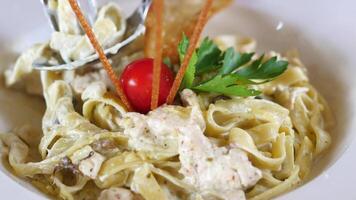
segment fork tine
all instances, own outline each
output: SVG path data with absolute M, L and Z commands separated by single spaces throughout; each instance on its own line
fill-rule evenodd
M 48 4 L 49 2 L 49 0 L 41 0 L 41 2 L 43 6 L 46 13 L 48 19 L 53 30 L 55 31 L 59 31 L 59 27 L 57 19 L 57 15 L 56 12 L 51 9 L 50 8 Z
M 86 16 L 92 26 L 93 22 L 94 23 L 97 13 L 97 1 L 95 0 L 78 0 L 79 5 L 85 10 L 88 11 L 84 13 L 86 13 Z M 52 0 L 41 0 L 41 2 L 44 8 L 44 10 L 46 14 L 51 26 L 54 31 L 59 31 L 59 26 L 57 12 L 56 10 L 52 10 L 49 5 L 49 2 Z
M 152 1 L 150 0 L 142 0 L 142 4 L 132 13 L 130 17 L 126 19 L 128 25 L 129 24 L 135 24 L 136 21 L 144 21 L 146 18 L 150 5 Z M 133 33 L 137 27 L 129 27 L 126 31 L 125 35 L 129 35 L 133 34 Z
M 127 23 L 132 25 L 127 28 L 125 35 L 124 40 L 117 44 L 105 50 L 104 53 L 109 57 L 116 55 L 119 51 L 121 49 L 125 47 L 132 42 L 137 38 L 143 34 L 144 34 L 145 30 L 144 22 L 148 12 L 149 7 L 152 1 L 153 0 L 142 0 L 141 4 L 134 12 L 130 17 L 126 19 Z M 57 71 L 66 70 L 73 70 L 87 65 L 88 64 L 94 63 L 98 61 L 98 56 L 96 53 L 85 58 L 68 63 L 60 62 L 61 64 L 48 63 L 48 62 L 41 59 L 34 61 L 33 65 L 34 69 L 39 70 Z M 90 0 L 92 4 L 92 8 L 96 8 L 96 4 L 95 0 Z M 43 2 L 47 2 L 47 0 L 42 0 Z
M 89 0 L 89 4 L 92 10 L 96 12 L 98 11 L 98 7 L 97 2 L 96 0 Z
M 88 20 L 90 25 L 93 26 L 95 19 L 97 15 L 97 4 L 96 0 L 77 0 L 78 3 L 81 9 L 84 11 L 86 19 Z

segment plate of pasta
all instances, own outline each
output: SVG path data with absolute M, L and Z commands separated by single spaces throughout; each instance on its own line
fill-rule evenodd
M 125 40 L 128 25 L 126 20 L 141 1 L 115 0 L 97 0 L 97 14 L 93 22 L 87 21 L 85 12 L 75 0 L 50 0 L 48 9 L 55 13 L 58 21 L 58 30 L 52 30 L 41 8 L 42 4 L 20 0 L 15 2 L 3 2 L 0 11 L 0 82 L 0 153 L 2 160 L 0 167 L 1 198 L 10 199 L 117 200 L 221 200 L 318 199 L 354 199 L 356 194 L 352 186 L 356 179 L 353 170 L 352 156 L 356 151 L 352 131 L 356 128 L 355 109 L 355 72 L 356 26 L 354 8 L 356 4 L 350 1 L 337 5 L 332 1 L 279 1 L 187 0 L 152 0 L 145 22 L 145 33 L 114 55 L 107 57 L 103 51 Z M 34 63 L 41 61 L 55 65 L 85 59 L 96 54 L 99 59 L 72 70 L 37 70 Z

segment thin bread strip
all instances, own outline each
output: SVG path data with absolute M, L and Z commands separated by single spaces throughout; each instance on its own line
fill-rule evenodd
M 72 9 L 76 15 L 82 27 L 90 41 L 94 49 L 95 49 L 99 56 L 99 58 L 103 65 L 109 77 L 113 83 L 119 96 L 123 103 L 126 107 L 128 111 L 132 111 L 133 110 L 125 94 L 124 94 L 120 80 L 116 74 L 115 73 L 110 63 L 103 50 L 103 49 L 97 40 L 95 35 L 90 26 L 88 22 L 85 18 L 76 0 L 68 0 L 70 4 Z
M 152 90 L 151 103 L 151 110 L 153 110 L 157 108 L 158 107 L 159 99 L 160 81 L 161 73 L 162 51 L 163 35 L 162 25 L 163 21 L 162 17 L 163 13 L 163 7 L 164 1 L 162 0 L 154 0 L 153 3 L 155 14 L 156 20 L 155 29 L 156 33 L 155 50 L 155 54 L 153 70 Z
M 197 22 L 201 11 L 207 0 L 168 0 L 164 2 L 163 22 L 162 27 L 163 31 L 162 58 L 169 58 L 172 64 L 179 64 L 179 58 L 178 54 L 177 47 L 182 38 L 183 33 L 189 38 L 191 37 L 194 30 L 195 25 Z M 154 58 L 156 49 L 155 50 L 156 32 L 155 28 L 156 24 L 156 20 L 155 13 L 153 6 L 149 10 L 148 15 L 146 19 L 146 28 L 144 40 L 144 52 L 146 57 Z M 211 8 L 209 14 L 209 19 L 217 13 L 231 5 L 235 0 L 214 0 Z
M 212 6 L 213 0 L 207 0 L 199 16 L 199 18 L 195 26 L 194 31 L 190 40 L 190 42 L 187 53 L 185 56 L 181 66 L 177 74 L 172 87 L 169 94 L 167 98 L 167 104 L 172 104 L 179 89 L 185 73 L 189 64 L 191 58 L 194 52 L 199 39 L 203 29 L 207 22 L 208 18 L 209 12 Z

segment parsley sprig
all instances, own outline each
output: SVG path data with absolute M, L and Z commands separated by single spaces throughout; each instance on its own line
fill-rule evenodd
M 189 88 L 199 92 L 212 92 L 230 96 L 239 96 L 243 97 L 259 95 L 261 92 L 255 89 L 251 89 L 251 85 L 254 85 L 270 81 L 282 74 L 288 68 L 288 62 L 283 60 L 278 60 L 277 57 L 273 57 L 263 62 L 264 58 L 264 55 L 260 56 L 257 60 L 252 60 L 252 58 L 255 53 L 241 53 L 234 50 L 234 48 L 229 48 L 225 51 L 220 50 L 214 42 L 208 38 L 205 38 L 202 42 L 199 48 L 196 49 L 190 61 L 182 83 L 181 88 Z M 178 46 L 178 51 L 181 63 L 183 60 L 189 45 L 189 40 L 184 34 L 182 39 Z M 209 76 L 204 76 L 204 74 L 209 74 Z

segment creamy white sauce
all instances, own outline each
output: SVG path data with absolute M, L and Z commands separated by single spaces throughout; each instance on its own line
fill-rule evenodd
M 97 99 L 102 98 L 107 91 L 105 84 L 102 82 L 93 82 L 87 87 L 86 88 L 83 92 L 81 96 L 81 99 L 84 101 L 89 99 L 91 98 L 95 99 L 96 97 Z
M 130 190 L 122 188 L 113 187 L 102 191 L 98 199 L 99 200 L 135 200 L 134 195 Z
M 67 76 L 65 80 L 67 82 L 69 82 L 73 89 L 75 94 L 82 94 L 92 83 L 96 82 L 100 82 L 104 84 L 105 85 L 105 89 L 108 88 L 110 88 L 112 84 L 105 71 L 106 70 L 98 70 L 100 71 L 96 71 L 84 74 L 85 75 L 74 75 L 74 77 Z M 89 89 L 86 90 L 89 91 Z
M 206 192 L 212 192 L 218 194 L 225 199 L 244 199 L 243 190 L 255 184 L 261 177 L 261 171 L 253 166 L 247 157 L 246 153 L 238 149 L 234 149 L 220 148 L 214 145 L 208 138 L 203 135 L 203 131 L 197 127 L 193 129 L 188 129 L 180 135 L 179 156 L 182 167 L 180 171 L 184 176 L 184 181 L 196 187 L 199 191 Z
M 178 135 L 177 124 L 182 120 L 174 115 L 170 116 L 170 110 L 173 111 L 172 107 L 164 107 L 160 108 L 146 116 L 138 113 L 127 113 L 122 121 L 121 120 L 120 126 L 122 126 L 124 130 L 124 134 L 129 137 L 129 146 L 137 150 L 147 152 L 156 152 L 168 157 L 173 156 L 178 154 L 178 146 L 177 141 Z
M 184 108 L 176 106 L 164 106 L 149 113 L 147 116 L 136 113 L 128 113 L 125 117 L 125 123 L 124 134 L 129 137 L 129 145 L 140 150 L 151 150 L 160 145 L 163 149 L 166 142 L 172 139 L 180 141 L 177 147 L 181 164 L 180 174 L 184 175 L 184 181 L 206 196 L 210 193 L 217 194 L 224 199 L 235 199 L 233 200 L 245 199 L 244 190 L 254 185 L 261 177 L 261 171 L 253 166 L 244 151 L 235 148 L 231 149 L 218 147 L 204 135 L 205 125 L 203 115 L 199 107 L 196 95 L 191 90 L 184 90 L 182 93 L 182 101 L 190 106 Z

